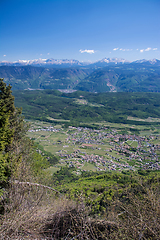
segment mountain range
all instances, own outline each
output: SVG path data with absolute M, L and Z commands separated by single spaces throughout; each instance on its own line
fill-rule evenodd
M 91 64 L 82 63 L 76 60 L 59 60 L 49 59 L 45 60 L 19 61 L 13 63 L 5 62 L 0 62 L 0 78 L 4 78 L 4 80 L 7 84 L 11 84 L 13 90 L 20 89 L 18 90 L 31 89 L 57 89 L 70 91 L 74 90 L 78 90 L 92 92 L 160 92 L 160 60 L 155 59 L 151 60 L 145 60 L 145 59 L 132 62 L 129 62 L 123 59 L 113 58 L 115 59 L 106 58 Z
M 89 62 L 81 62 L 77 60 L 71 59 L 72 60 L 66 59 L 59 59 L 61 60 L 51 58 L 49 59 L 44 59 L 38 58 L 40 59 L 28 60 L 19 60 L 12 62 L 6 61 L 2 61 L 0 62 L 0 66 L 26 66 L 28 65 L 33 66 L 52 67 L 85 67 L 83 66 L 92 67 L 102 67 L 110 65 L 121 64 L 125 64 L 132 63 L 122 58 L 104 58 L 101 60 L 97 61 L 93 63 Z M 141 60 L 140 60 L 132 62 L 133 63 L 142 63 L 160 66 L 160 60 L 156 59 L 148 60 L 143 59 Z

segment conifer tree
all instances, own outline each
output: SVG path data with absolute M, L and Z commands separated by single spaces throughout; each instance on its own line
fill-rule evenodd
M 18 141 L 19 143 L 26 132 L 25 125 L 25 124 L 21 115 L 21 109 L 15 107 L 14 104 L 14 98 L 12 94 L 11 87 L 10 85 L 6 87 L 6 83 L 4 83 L 3 79 L 0 79 L 0 187 L 4 187 L 8 181 L 14 169 L 15 164 L 14 163 L 14 162 L 16 158 L 16 163 L 20 158 L 20 154 L 19 150 L 17 155 L 17 153 Z
M 11 86 L 6 86 L 6 83 L 4 83 L 3 79 L 0 79 L 0 196 L 1 194 L 1 189 L 7 186 L 10 181 L 8 180 L 16 181 L 14 180 L 22 181 L 27 180 L 32 175 L 40 179 L 43 174 L 43 169 L 49 166 L 49 162 L 45 159 L 41 155 L 37 153 L 33 143 L 30 139 L 26 137 L 26 133 L 28 129 L 28 124 L 26 124 L 22 115 L 22 109 L 15 107 L 14 102 L 14 98 L 11 90 Z M 27 176 L 27 171 L 31 172 Z

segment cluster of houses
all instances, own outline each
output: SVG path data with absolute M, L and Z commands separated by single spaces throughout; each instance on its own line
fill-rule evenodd
M 41 131 L 50 132 L 58 132 L 62 129 L 53 128 L 55 127 L 51 126 L 43 128 L 40 126 L 36 128 L 35 127 L 31 127 L 28 131 L 29 132 L 37 132 Z
M 148 169 L 160 170 L 160 162 L 159 160 L 160 156 L 156 153 L 160 152 L 160 144 L 152 144 L 152 141 L 158 137 L 155 135 L 141 136 L 129 134 L 121 134 L 115 129 L 109 129 L 105 128 L 100 130 L 96 130 L 87 128 L 77 127 L 72 127 L 70 126 L 68 130 L 64 130 L 63 128 L 57 129 L 51 126 L 44 128 L 30 129 L 29 132 L 38 131 L 47 131 L 56 132 L 61 131 L 65 133 L 66 137 L 65 141 L 60 143 L 62 145 L 62 149 L 57 153 L 60 157 L 62 162 L 64 161 L 70 167 L 76 167 L 77 169 L 81 169 L 85 163 L 90 163 L 94 165 L 96 169 L 100 171 L 105 170 L 114 170 L 133 169 L 137 168 Z M 100 153 L 99 155 L 95 154 L 90 154 L 86 152 L 88 148 L 91 150 L 101 150 L 102 147 L 104 154 Z M 71 153 L 66 152 L 69 146 L 74 146 L 75 150 Z
M 125 163 L 115 162 L 116 158 L 110 155 L 110 158 L 106 158 L 106 157 L 93 154 L 90 155 L 85 153 L 85 154 L 78 149 L 78 150 L 73 153 L 69 154 L 62 154 L 61 152 L 59 156 L 63 159 L 67 159 L 66 163 L 67 163 L 69 167 L 75 167 L 78 169 L 82 169 L 85 163 L 90 163 L 94 165 L 96 170 L 102 171 L 111 170 L 115 170 L 120 169 L 118 170 L 129 169 L 134 169 L 134 167 L 130 166 L 127 162 Z M 85 171 L 84 168 L 83 171 Z

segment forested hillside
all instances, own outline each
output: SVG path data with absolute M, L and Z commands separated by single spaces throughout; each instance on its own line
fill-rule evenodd
M 85 77 L 90 73 L 90 69 L 77 69 L 73 68 L 73 69 L 69 68 L 63 69 L 57 69 L 40 67 L 26 66 L 19 67 L 11 66 L 1 66 L 0 69 L 0 77 L 4 78 L 4 80 L 7 84 L 11 84 L 13 90 L 18 89 L 29 89 L 27 88 L 36 89 L 66 89 L 66 88 L 70 89 L 75 88 L 79 81 Z
M 131 64 L 127 64 L 125 65 L 114 67 L 115 66 L 107 67 L 102 69 L 98 69 L 93 72 L 88 76 L 80 82 L 77 84 L 76 89 L 84 91 L 95 92 L 159 92 L 160 90 L 160 68 L 158 67 L 151 67 L 145 66 L 145 67 L 137 65 Z
M 149 118 L 147 117 L 160 118 L 160 93 L 96 93 L 98 94 L 78 91 L 71 93 L 62 93 L 58 91 L 53 90 L 33 91 L 25 90 L 27 91 L 14 91 L 15 101 L 16 106 L 23 108 L 23 113 L 26 119 L 37 119 L 41 120 L 54 122 L 54 118 L 57 121 L 65 120 L 69 120 L 68 125 L 73 124 L 76 122 L 77 124 L 86 122 L 90 123 L 102 121 L 116 122 L 127 123 L 133 123 L 132 121 L 128 120 L 128 116 L 142 118 Z
M 11 84 L 13 90 L 20 89 L 22 90 L 27 89 L 58 89 L 79 90 L 91 92 L 160 92 L 160 66 L 146 63 L 135 63 L 115 65 L 111 65 L 104 67 L 91 66 L 87 66 L 76 68 L 49 68 L 29 66 L 0 66 L 0 77 L 4 78 L 4 80 L 7 84 Z

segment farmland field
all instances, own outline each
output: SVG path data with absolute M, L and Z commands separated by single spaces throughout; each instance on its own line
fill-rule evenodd
M 51 173 L 58 171 L 63 166 L 68 166 L 69 168 L 73 168 L 73 173 L 79 174 L 84 171 L 92 171 L 125 170 L 130 169 L 135 170 L 140 168 L 143 169 L 160 169 L 159 161 L 160 159 L 160 125 L 151 126 L 135 125 L 112 123 L 107 122 L 95 123 L 100 129 L 95 129 L 69 126 L 68 128 L 64 128 L 63 124 L 50 123 L 39 121 L 30 121 L 30 128 L 28 132 L 28 137 L 38 144 L 43 147 L 45 151 L 49 152 L 54 155 L 59 157 L 59 162 L 53 166 L 52 166 L 47 170 Z M 74 169 L 78 169 L 77 173 Z

